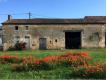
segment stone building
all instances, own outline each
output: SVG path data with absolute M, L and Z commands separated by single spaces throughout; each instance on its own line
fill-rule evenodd
M 2 23 L 3 27 L 3 38 L 4 50 L 7 50 L 9 47 L 14 46 L 17 41 L 24 42 L 26 42 L 26 48 L 29 49 L 69 49 L 86 48 L 95 48 L 99 47 L 104 48 L 105 46 L 105 35 L 106 29 L 105 31 L 106 25 L 106 17 L 104 16 L 87 16 L 83 18 L 77 19 L 47 19 L 43 18 L 29 19 L 12 19 L 12 16 L 9 15 L 8 18 L 8 20 Z

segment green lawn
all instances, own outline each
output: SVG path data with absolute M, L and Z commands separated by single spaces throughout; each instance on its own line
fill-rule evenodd
M 69 75 L 68 75 L 71 69 L 68 67 L 67 68 L 62 66 L 63 67 L 60 67 L 54 70 L 47 71 L 43 70 L 38 72 L 36 71 L 20 72 L 12 72 L 10 67 L 12 66 L 9 64 L 4 65 L 0 64 L 0 79 L 42 79 L 40 78 L 45 79 L 51 79 L 49 78 L 53 79 L 57 79 L 55 78 L 59 79 L 64 78 L 62 79 L 69 78 L 70 78 Z M 73 53 L 82 52 L 88 52 L 91 57 L 93 58 L 93 62 L 105 62 L 106 58 L 106 50 L 104 49 L 98 48 L 96 49 L 81 49 L 65 50 L 40 50 L 42 51 L 38 50 L 35 50 L 31 51 L 33 50 L 21 51 L 12 51 L 0 52 L 0 55 L 8 54 L 13 55 L 17 55 L 21 57 L 31 55 L 36 56 L 40 58 L 51 55 L 61 55 L 69 52 Z M 74 78 L 73 76 L 72 78 Z M 78 78 L 77 76 L 76 78 Z

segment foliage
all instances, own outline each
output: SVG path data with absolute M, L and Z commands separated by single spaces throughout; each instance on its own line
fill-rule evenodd
M 105 65 L 101 63 L 97 64 L 93 63 L 95 64 L 90 64 L 90 62 L 94 61 L 92 60 L 94 59 L 89 56 L 89 53 L 84 52 L 80 52 L 76 53 L 68 53 L 61 55 L 56 55 L 52 56 L 50 55 L 42 58 L 36 57 L 31 55 L 31 56 L 22 57 L 20 58 L 19 56 L 5 55 L 1 55 L 0 58 L 0 62 L 3 66 L 3 62 L 6 66 L 8 64 L 12 65 L 7 69 L 11 69 L 13 73 L 17 73 L 18 74 L 17 72 L 24 73 L 32 73 L 32 76 L 36 76 L 37 78 L 37 75 L 42 77 L 43 78 L 48 78 L 50 72 L 50 75 L 56 75 L 56 78 L 60 77 L 69 79 L 73 78 L 77 78 L 92 79 L 105 79 Z M 44 72 L 43 74 L 42 76 L 42 72 Z M 53 72 L 54 71 L 56 72 Z
M 26 48 L 26 43 L 24 42 L 17 42 L 14 47 L 16 51 L 17 50 L 25 50 Z
M 81 78 L 90 79 L 105 79 L 106 77 L 106 69 L 105 64 L 99 63 L 91 65 L 86 65 L 72 68 L 72 72 L 69 76 L 70 78 L 71 75 L 77 77 L 77 76 Z
M 13 64 L 12 65 L 12 71 L 14 71 L 21 72 L 27 70 L 25 68 L 27 67 L 24 67 L 24 66 L 20 64 L 20 65 L 15 63 Z
M 59 62 L 63 65 L 67 66 L 78 67 L 78 66 L 88 64 L 88 60 L 92 60 L 91 59 L 88 55 L 88 53 L 76 53 L 74 54 L 68 53 L 59 57 Z
M 8 51 L 15 51 L 15 48 L 11 46 L 11 47 L 8 48 Z
M 7 55 L 4 55 L 0 56 L 0 62 L 1 64 L 14 63 L 20 63 L 21 61 L 21 59 L 17 56 Z
M 39 59 L 32 56 L 24 57 L 21 64 L 17 64 L 17 66 L 15 66 L 13 65 L 13 69 L 11 69 L 15 71 L 16 70 L 16 71 L 19 71 L 22 70 L 22 71 L 32 71 L 33 70 L 39 71 L 39 70 L 48 70 L 51 69 L 50 65 L 47 63 Z M 21 69 L 20 67 L 22 67 Z M 15 65 L 16 65 L 16 64 Z M 24 68 L 24 69 L 23 68 Z M 19 69 L 19 70 L 18 70 Z
M 13 46 L 9 47 L 8 51 L 15 51 L 26 50 L 26 43 L 24 42 L 18 42 Z

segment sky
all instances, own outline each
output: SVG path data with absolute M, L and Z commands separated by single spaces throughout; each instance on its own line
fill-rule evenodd
M 8 14 L 12 14 L 12 17 L 15 18 L 19 19 L 20 18 L 28 18 L 28 14 L 27 13 L 31 12 L 32 14 L 31 18 L 83 18 L 85 16 L 105 16 L 106 14 L 106 0 L 0 0 L 0 23 L 1 23 L 7 20 L 7 16 Z

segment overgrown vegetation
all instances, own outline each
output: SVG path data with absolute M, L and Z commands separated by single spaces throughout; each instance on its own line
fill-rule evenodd
M 26 43 L 24 42 L 18 42 L 13 46 L 9 47 L 8 51 L 15 51 L 18 50 L 16 51 L 22 50 L 26 50 Z
M 105 49 L 83 49 L 81 50 L 74 50 L 56 51 L 52 50 L 42 51 L 20 51 L 6 52 L 2 53 L 1 51 L 0 60 L 0 78 L 3 79 L 79 79 L 105 79 Z M 71 52 L 73 53 L 70 53 Z M 84 52 L 86 53 L 83 53 Z

